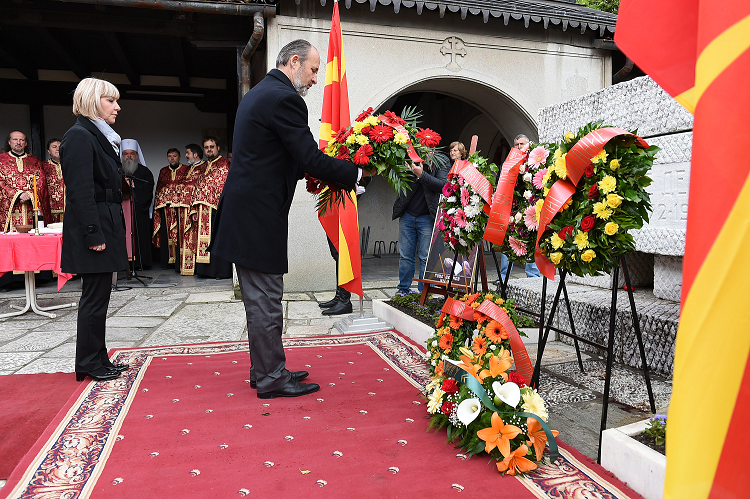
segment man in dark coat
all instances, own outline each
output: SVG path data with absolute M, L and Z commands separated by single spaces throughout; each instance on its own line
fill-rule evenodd
M 258 398 L 291 397 L 312 393 L 320 388 L 318 384 L 298 382 L 309 374 L 305 371 L 291 372 L 286 369 L 282 342 L 283 314 L 282 304 L 283 274 L 287 272 L 288 216 L 297 181 L 306 174 L 352 190 L 363 172 L 351 163 L 326 156 L 319 150 L 308 125 L 308 109 L 302 97 L 316 83 L 320 59 L 318 51 L 307 41 L 296 40 L 283 47 L 277 58 L 277 66 L 244 97 L 238 108 L 234 131 L 232 163 L 215 218 L 215 233 L 210 252 L 236 264 L 247 317 L 249 346 L 252 363 L 250 384 L 257 386 Z
M 135 263 L 134 269 L 151 268 L 153 264 L 151 247 L 152 233 L 152 223 L 150 213 L 153 197 L 155 183 L 153 173 L 147 168 L 138 142 L 133 139 L 124 139 L 121 146 L 122 156 L 122 166 L 123 172 L 132 177 L 127 179 L 124 203 L 131 203 L 130 193 L 134 191 L 133 206 L 135 215 L 133 219 L 128 219 L 129 211 L 129 206 L 125 206 L 126 218 L 126 224 L 129 230 L 131 222 L 136 222 L 132 230 L 135 244 L 131 246 L 129 241 L 128 251 L 135 250 L 132 259 Z M 132 187 L 128 189 L 128 185 Z

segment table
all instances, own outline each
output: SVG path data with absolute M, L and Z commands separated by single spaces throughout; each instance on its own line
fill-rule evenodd
M 62 244 L 62 234 L 55 232 L 47 232 L 42 235 L 10 233 L 0 234 L 0 275 L 10 271 L 25 271 L 25 279 L 26 302 L 24 307 L 10 306 L 21 311 L 0 314 L 0 319 L 21 315 L 30 310 L 37 314 L 55 319 L 55 314 L 47 311 L 77 306 L 75 302 L 48 307 L 42 307 L 37 304 L 34 272 L 40 270 L 54 270 L 58 275 L 58 292 L 73 275 L 62 272 L 60 267 Z

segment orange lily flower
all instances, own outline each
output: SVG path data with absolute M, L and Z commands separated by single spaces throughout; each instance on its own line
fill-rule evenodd
M 484 378 L 486 378 L 488 374 L 484 374 L 485 371 L 480 372 L 483 366 L 479 364 L 473 364 L 472 359 L 464 355 L 460 356 L 462 363 L 458 366 L 463 369 L 473 376 L 481 383 L 483 382 Z
M 443 367 L 443 360 L 439 361 L 436 367 L 435 372 L 436 376 L 441 376 L 444 374 Z
M 535 418 L 527 417 L 527 423 L 529 440 L 528 443 L 533 446 L 537 461 L 541 460 L 545 447 L 548 441 L 545 433 L 540 423 Z M 557 430 L 552 430 L 553 434 L 556 438 L 559 433 Z
M 499 472 L 507 472 L 507 474 L 514 475 L 518 472 L 523 473 L 537 469 L 537 464 L 525 457 L 528 453 L 529 449 L 526 445 L 521 445 L 520 447 L 508 455 L 504 460 L 499 462 L 496 465 Z
M 506 425 L 498 414 L 494 412 L 491 418 L 491 422 L 492 426 L 478 431 L 477 436 L 486 442 L 485 451 L 488 453 L 496 447 L 504 457 L 510 456 L 510 441 L 521 433 L 521 429 L 513 425 Z
M 489 361 L 489 370 L 485 369 L 481 373 L 483 379 L 489 376 L 494 378 L 501 377 L 506 381 L 508 380 L 508 375 L 506 371 L 513 365 L 510 359 L 510 355 L 507 350 L 501 349 L 499 353 L 491 357 Z

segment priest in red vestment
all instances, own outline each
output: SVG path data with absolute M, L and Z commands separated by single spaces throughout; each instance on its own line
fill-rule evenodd
M 28 153 L 26 135 L 19 131 L 13 131 L 8 135 L 6 147 L 8 152 L 0 154 L 0 227 L 4 232 L 15 231 L 15 225 L 34 225 L 34 178 L 36 177 L 38 203 L 45 220 L 50 220 L 49 200 L 46 185 L 46 178 L 40 159 Z
M 180 250 L 179 255 L 179 270 L 182 275 L 195 275 L 195 259 L 198 244 L 197 223 L 193 223 L 190 215 L 196 183 L 202 178 L 207 165 L 203 158 L 203 152 L 201 146 L 189 143 L 186 147 L 186 156 L 188 167 L 184 177 L 177 190 L 175 205 L 178 209 L 178 222 Z
M 159 248 L 162 265 L 165 269 L 172 265 L 179 273 L 179 265 L 174 265 L 178 258 L 179 246 L 178 210 L 179 198 L 178 189 L 189 169 L 189 165 L 183 165 L 180 161 L 181 153 L 177 148 L 172 148 L 167 151 L 168 166 L 163 167 L 160 171 L 156 186 L 154 202 L 154 212 L 152 237 L 154 245 Z
M 229 162 L 219 153 L 220 149 L 216 137 L 207 137 L 203 144 L 207 167 L 204 174 L 196 184 L 190 212 L 192 223 L 197 225 L 197 240 L 196 275 L 221 279 L 232 277 L 232 268 L 230 262 L 211 255 L 207 249 L 211 241 L 213 221 L 229 170 Z
M 45 219 L 46 224 L 63 222 L 65 205 L 65 191 L 59 154 L 59 148 L 62 140 L 57 138 L 52 138 L 47 143 L 47 150 L 49 155 L 49 159 L 41 164 L 46 177 L 46 186 L 48 192 L 51 216 L 49 220 Z

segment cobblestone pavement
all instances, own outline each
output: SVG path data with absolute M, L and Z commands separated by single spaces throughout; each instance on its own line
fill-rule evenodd
M 112 292 L 107 318 L 107 347 L 116 348 L 242 340 L 247 338 L 243 303 L 235 298 L 231 280 L 212 280 L 179 276 L 170 271 L 146 271 L 154 278 L 146 288 L 134 281 L 119 281 L 118 287 L 125 285 L 131 288 Z M 594 458 L 598 444 L 602 397 L 600 385 L 603 362 L 595 356 L 584 352 L 583 357 L 587 369 L 586 376 L 578 371 L 575 348 L 554 340 L 548 345 L 544 355 L 541 390 L 550 407 L 550 424 L 561 431 L 561 439 Z M 74 363 L 77 308 L 57 310 L 54 320 L 31 313 L 0 321 L 0 375 L 61 372 L 74 372 Z M 334 323 L 346 316 L 323 317 L 317 303 L 331 299 L 334 292 L 292 292 L 283 294 L 284 335 L 288 337 L 331 334 Z M 615 427 L 647 418 L 644 392 L 641 372 L 619 365 L 613 379 L 613 400 L 609 408 L 608 427 Z M 371 313 L 372 299 L 387 299 L 395 294 L 397 281 L 387 277 L 397 274 L 398 259 L 371 263 L 369 275 L 365 276 L 363 310 Z M 39 286 L 39 302 L 42 307 L 79 300 L 80 296 L 80 280 L 70 282 L 57 294 L 55 283 Z M 0 293 L 0 314 L 11 311 L 10 305 L 22 306 L 24 299 L 23 288 Z M 657 377 L 654 382 L 658 411 L 665 412 L 671 391 L 671 382 Z M 529 328 L 527 343 L 531 360 L 536 358 L 537 331 Z M 513 274 L 515 278 L 525 278 L 522 272 Z M 355 313 L 359 304 L 354 302 Z

